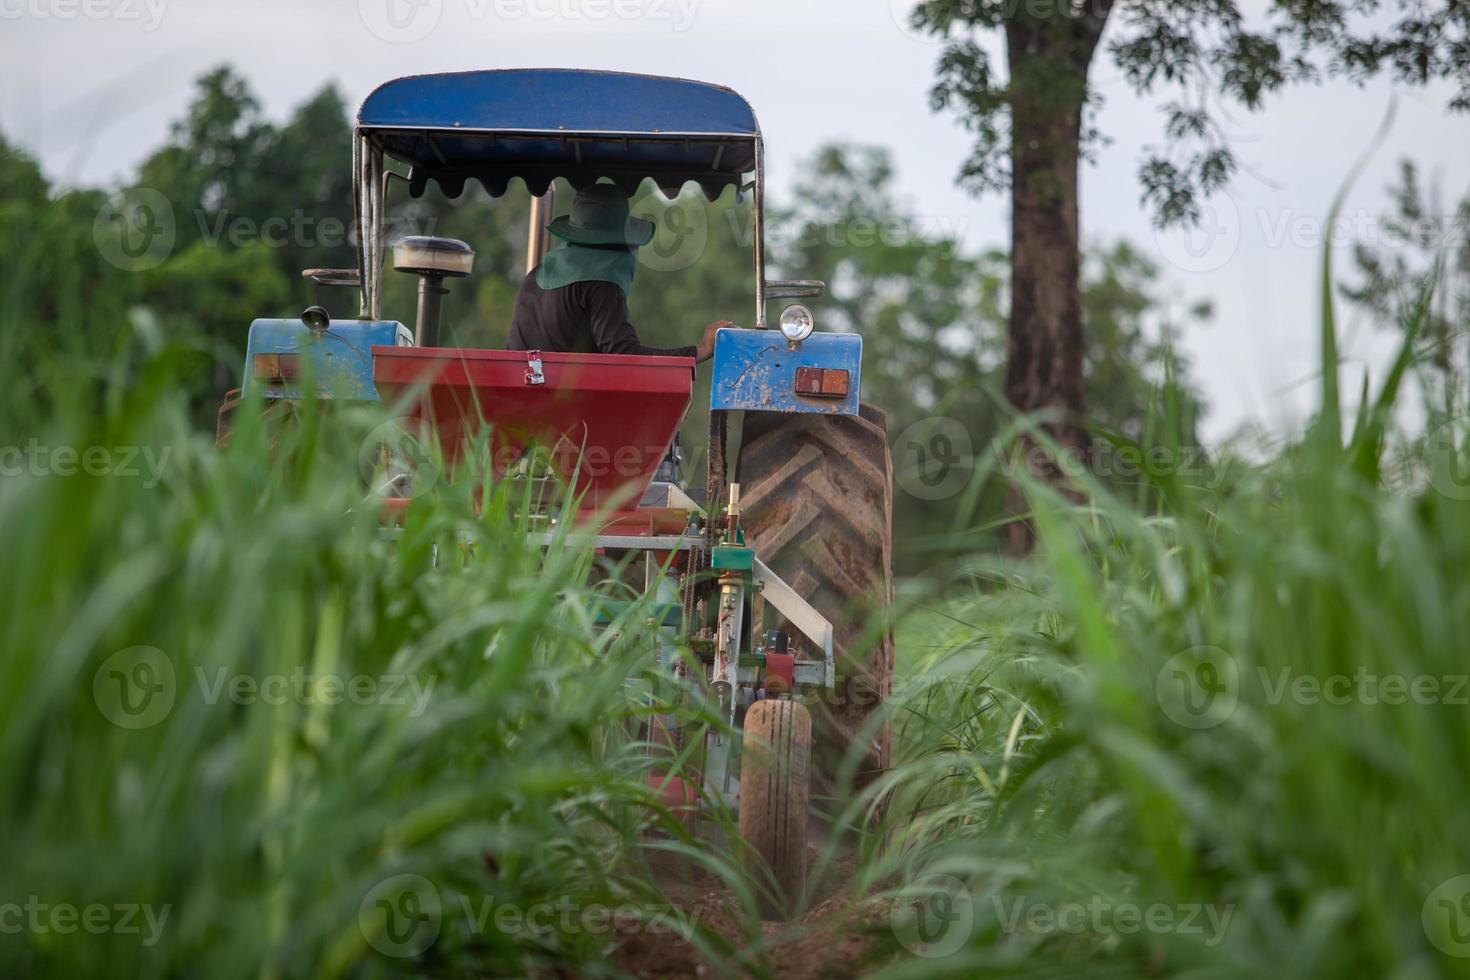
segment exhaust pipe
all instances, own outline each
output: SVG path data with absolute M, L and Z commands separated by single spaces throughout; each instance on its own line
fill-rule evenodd
M 418 302 L 414 336 L 416 345 L 422 347 L 439 347 L 443 296 L 449 292 L 443 284 L 445 278 L 462 278 L 469 275 L 473 266 L 474 252 L 467 243 L 458 240 L 425 236 L 411 236 L 400 239 L 394 246 L 394 269 L 419 277 Z

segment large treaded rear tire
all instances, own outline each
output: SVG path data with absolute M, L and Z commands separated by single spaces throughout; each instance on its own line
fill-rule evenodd
M 804 705 L 796 701 L 771 699 L 756 702 L 746 712 L 743 729 L 738 826 L 740 834 L 750 847 L 747 870 L 760 889 L 763 916 L 774 919 L 794 913 L 800 901 L 806 880 L 807 825 L 810 795 L 812 719 Z M 775 880 L 777 902 L 765 896 L 766 872 Z
M 892 468 L 883 410 L 864 404 L 859 416 L 746 412 L 737 469 L 741 490 L 742 525 L 754 552 L 833 624 L 837 683 L 836 694 L 812 702 L 817 733 L 815 778 L 820 792 L 828 789 L 837 765 L 890 693 L 894 647 L 888 621 L 893 599 L 892 554 Z M 859 768 L 860 786 L 889 765 L 889 733 L 886 725 L 866 739 Z

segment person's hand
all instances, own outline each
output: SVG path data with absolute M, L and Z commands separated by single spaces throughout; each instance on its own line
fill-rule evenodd
M 732 327 L 736 326 L 730 321 L 720 320 L 709 323 L 706 327 L 702 337 L 696 346 L 696 362 L 702 362 L 711 358 L 713 354 L 716 334 L 719 329 Z

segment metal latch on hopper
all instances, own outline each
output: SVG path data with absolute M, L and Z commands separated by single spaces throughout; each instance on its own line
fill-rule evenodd
M 526 352 L 527 368 L 525 375 L 525 384 L 530 385 L 543 385 L 546 381 L 543 368 L 540 351 L 533 350 Z

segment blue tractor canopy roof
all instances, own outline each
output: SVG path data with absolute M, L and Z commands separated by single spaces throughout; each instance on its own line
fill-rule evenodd
M 429 180 L 437 181 L 447 197 L 459 197 L 467 180 L 477 179 L 493 197 L 503 194 L 510 180 L 520 177 L 537 196 L 556 178 L 563 178 L 577 188 L 609 177 L 631 196 L 644 178 L 651 178 L 667 192 L 675 193 L 688 181 L 697 181 L 711 200 L 756 168 L 759 128 L 748 102 L 729 88 L 682 79 L 602 71 L 539 69 L 535 70 L 494 70 L 404 77 L 382 85 L 365 100 L 358 115 L 358 129 L 390 157 L 410 164 L 410 194 L 420 196 Z

